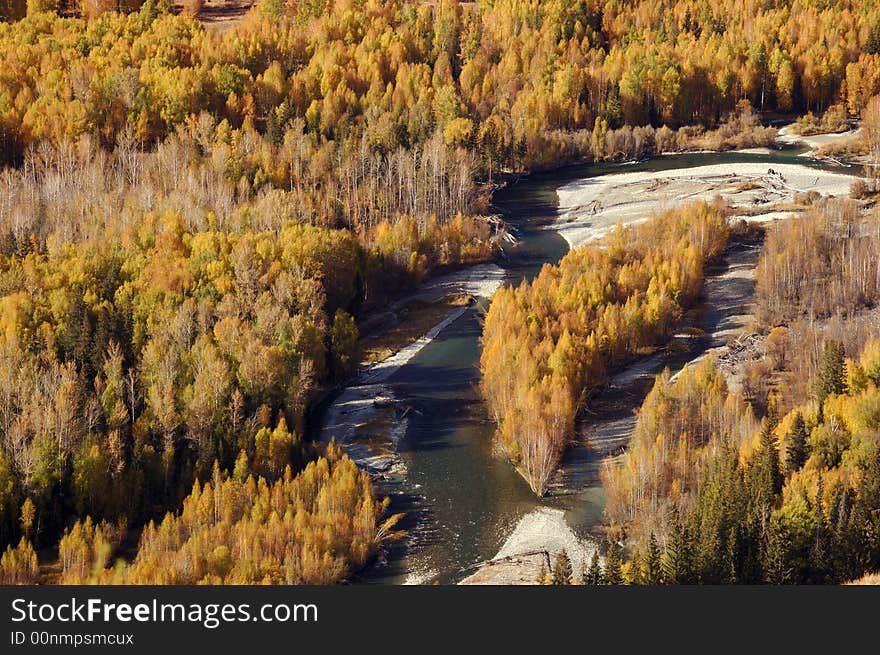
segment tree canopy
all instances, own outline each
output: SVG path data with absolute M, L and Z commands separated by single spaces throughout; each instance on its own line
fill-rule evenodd
M 700 295 L 704 264 L 721 253 L 726 244 L 729 230 L 720 209 L 704 202 L 669 210 L 641 225 L 617 229 L 603 244 L 583 246 L 568 253 L 557 266 L 546 265 L 533 282 L 500 289 L 494 296 L 484 324 L 481 387 L 491 415 L 498 423 L 498 441 L 509 459 L 519 468 L 536 494 L 543 495 L 562 453 L 574 435 L 574 421 L 587 393 L 606 380 L 606 371 L 633 357 L 642 349 L 665 341 L 685 308 Z

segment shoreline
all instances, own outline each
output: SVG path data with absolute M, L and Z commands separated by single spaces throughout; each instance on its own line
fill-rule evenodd
M 803 157 L 814 157 L 817 150 L 823 146 L 839 141 L 844 141 L 858 136 L 861 131 L 860 127 L 841 132 L 833 133 L 817 134 L 806 136 L 793 133 L 791 129 L 794 123 L 791 123 L 780 128 L 778 134 L 777 141 L 782 144 L 787 145 L 796 145 L 801 144 L 809 149 L 800 155 Z
M 343 447 L 356 464 L 374 475 L 385 474 L 393 468 L 402 466 L 396 452 L 399 441 L 405 433 L 406 421 L 405 415 L 396 420 L 394 428 L 385 440 L 379 435 L 368 435 L 366 440 L 360 439 L 359 431 L 388 418 L 392 410 L 398 410 L 398 401 L 390 387 L 384 383 L 435 339 L 443 330 L 461 317 L 470 309 L 470 304 L 448 310 L 441 319 L 421 336 L 380 361 L 361 367 L 335 398 L 331 400 L 324 412 L 318 439 L 327 443 L 332 439 Z M 505 271 L 493 262 L 478 264 L 445 274 L 429 281 L 417 291 L 398 302 L 404 302 L 416 299 L 434 302 L 451 295 L 466 294 L 489 299 L 503 282 Z
M 461 580 L 458 585 L 534 585 L 543 565 L 546 573 L 550 574 L 557 554 L 564 550 L 571 560 L 573 576 L 576 580 L 588 566 L 593 553 L 598 550 L 598 545 L 591 540 L 579 538 L 566 523 L 563 510 L 549 507 L 539 507 L 521 518 L 496 555 L 490 560 L 475 565 L 476 570 Z
M 667 350 L 635 360 L 614 374 L 600 395 L 596 407 L 598 418 L 578 422 L 579 440 L 585 438 L 589 445 L 577 445 L 568 451 L 569 457 L 599 456 L 603 459 L 614 455 L 626 446 L 637 419 L 625 402 L 621 409 L 617 401 L 622 397 L 631 398 L 649 390 L 655 375 L 667 367 L 672 367 L 676 376 L 684 366 L 689 366 L 707 356 L 721 357 L 730 351 L 727 340 L 747 332 L 749 320 L 753 315 L 751 301 L 754 291 L 754 269 L 757 263 L 757 252 L 748 242 L 731 239 L 722 260 L 716 263 L 704 281 L 705 298 L 697 310 L 701 312 L 699 326 L 708 328 L 701 338 L 703 345 L 691 355 L 679 361 Z M 465 577 L 459 584 L 534 584 L 542 563 L 541 552 L 546 551 L 551 562 L 564 547 L 572 560 L 575 576 L 579 575 L 581 569 L 575 564 L 576 556 L 586 553 L 591 557 L 598 545 L 595 535 L 577 536 L 567 521 L 563 510 L 545 505 L 523 516 L 494 557 L 477 565 L 477 570 Z M 564 461 L 556 473 L 558 493 L 568 494 L 580 480 L 564 480 L 569 474 Z M 684 325 L 672 340 L 690 341 Z M 730 380 L 729 370 L 724 375 Z
M 849 174 L 835 173 L 798 164 L 727 163 L 666 170 L 658 172 L 648 171 L 621 172 L 571 182 L 558 188 L 559 215 L 555 223 L 545 228 L 557 231 L 573 249 L 602 238 L 621 224 L 638 224 L 654 213 L 696 200 L 710 201 L 719 196 L 732 205 L 747 207 L 767 207 L 769 213 L 778 204 L 793 204 L 797 195 L 813 191 L 829 196 L 848 195 L 850 186 L 859 177 Z
M 357 377 L 358 383 L 347 386 L 329 406 L 321 431 L 321 438 L 325 439 L 341 426 L 346 437 L 337 439 L 358 464 L 377 476 L 399 475 L 405 479 L 407 473 L 396 451 L 400 440 L 406 432 L 406 406 L 403 416 L 395 421 L 391 430 L 378 441 L 366 442 L 352 438 L 359 430 L 389 414 L 388 409 L 399 410 L 403 400 L 398 401 L 383 382 L 404 366 L 448 326 L 463 315 L 467 308 L 460 308 L 451 311 L 425 334 L 390 357 L 361 371 Z M 551 551 L 548 547 L 560 539 L 578 553 L 589 550 L 592 539 L 576 537 L 566 521 L 564 511 L 554 508 L 541 507 L 523 516 L 494 559 L 484 562 L 460 584 L 512 584 L 533 583 L 544 555 L 521 555 L 530 551 Z M 412 296 L 427 299 L 443 297 L 449 288 L 466 288 L 472 295 L 488 298 L 505 282 L 505 271 L 494 262 L 457 270 L 429 281 Z M 774 168 L 784 169 L 782 179 L 758 187 L 787 197 L 807 189 L 805 184 L 792 183 L 785 174 L 809 172 L 813 179 L 829 181 L 835 194 L 848 193 L 849 185 L 856 176 L 831 173 L 799 164 L 779 164 Z M 557 220 L 543 228 L 558 232 L 572 248 L 600 237 L 594 224 L 583 225 L 584 215 L 574 220 L 563 221 L 564 209 L 561 202 Z M 658 178 L 692 178 L 693 169 L 684 168 L 671 171 L 610 173 L 592 178 L 584 178 L 560 187 L 582 184 L 617 184 L 621 176 L 639 176 L 639 182 L 654 181 Z M 710 174 L 736 183 L 761 181 L 761 174 L 753 170 L 751 179 L 739 179 L 731 168 L 742 170 L 743 164 L 721 164 L 722 170 L 710 166 Z M 743 216 L 747 221 L 764 221 L 790 216 L 794 211 L 775 211 L 768 207 L 768 211 L 755 216 Z M 678 191 L 674 200 L 681 202 L 696 199 L 695 193 Z M 592 238 L 575 237 L 572 230 L 592 231 Z M 663 208 L 665 200 L 651 197 L 654 209 Z M 481 571 L 493 569 L 495 578 L 506 582 L 494 582 Z M 510 182 L 506 180 L 493 188 L 493 193 Z M 752 164 L 766 172 L 767 164 Z M 522 174 L 512 177 L 519 181 L 530 174 Z M 565 169 L 578 164 L 566 164 L 559 169 Z M 549 519 L 547 512 L 558 513 Z M 639 218 L 634 216 L 629 222 L 637 222 Z M 827 191 L 828 183 L 821 186 Z M 580 570 L 574 566 L 576 576 Z

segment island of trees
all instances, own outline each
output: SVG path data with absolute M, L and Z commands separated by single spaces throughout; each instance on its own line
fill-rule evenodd
M 533 282 L 500 289 L 493 298 L 484 323 L 481 388 L 490 413 L 498 423 L 499 442 L 508 458 L 517 466 L 535 493 L 542 496 L 566 446 L 573 437 L 575 419 L 589 391 L 604 383 L 608 371 L 667 339 L 682 313 L 700 294 L 704 265 L 723 251 L 730 231 L 720 209 L 704 202 L 674 208 L 639 226 L 618 229 L 602 243 L 570 251 L 557 266 L 546 265 Z

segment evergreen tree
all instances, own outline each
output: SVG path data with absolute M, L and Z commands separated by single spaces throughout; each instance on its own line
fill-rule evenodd
M 740 580 L 740 570 L 742 563 L 738 526 L 734 525 L 728 532 L 727 537 L 726 549 L 724 560 L 725 565 L 721 571 L 723 584 L 737 584 Z
M 608 546 L 606 554 L 606 559 L 604 573 L 602 577 L 602 584 L 607 585 L 619 585 L 623 584 L 623 579 L 621 567 L 621 556 L 618 545 L 612 542 Z
M 283 128 L 279 122 L 277 113 L 273 111 L 270 112 L 266 121 L 266 128 L 265 135 L 267 140 L 274 145 L 279 145 L 283 138 Z
M 599 585 L 602 580 L 602 572 L 599 559 L 598 549 L 595 549 L 592 555 L 589 570 L 586 572 L 582 581 L 584 585 Z
M 853 568 L 853 562 L 859 558 L 851 549 L 848 540 L 850 536 L 848 529 L 849 515 L 847 499 L 848 493 L 835 485 L 829 507 L 827 526 L 827 532 L 829 543 L 829 550 L 828 567 L 832 580 L 848 580 L 859 575 L 864 568 Z
M 565 549 L 563 549 L 556 557 L 553 569 L 552 582 L 553 585 L 568 585 L 572 584 L 572 563 Z
M 663 579 L 668 584 L 690 584 L 694 582 L 692 575 L 693 567 L 691 544 L 686 530 L 678 516 L 673 519 L 672 528 L 667 544 L 663 564 Z
M 766 543 L 762 565 L 764 573 L 764 582 L 777 585 L 783 584 L 788 580 L 789 574 L 786 558 L 788 539 L 784 526 L 780 520 L 773 518 L 768 525 Z
M 857 488 L 849 522 L 849 528 L 851 548 L 862 562 L 861 570 L 880 570 L 880 522 L 877 517 L 880 513 L 880 468 L 880 449 L 875 445 L 873 454 L 868 459 L 868 464 L 862 475 Z
M 786 473 L 790 475 L 801 468 L 806 461 L 809 453 L 808 449 L 807 438 L 808 437 L 805 423 L 801 412 L 796 412 L 792 426 L 786 438 Z
M 652 530 L 649 540 L 645 557 L 643 570 L 644 572 L 643 578 L 646 585 L 657 585 L 662 583 L 662 573 L 661 552 L 654 533 Z
M 863 51 L 867 54 L 880 54 L 880 20 L 873 22 L 870 28 L 867 37 L 863 46 Z
M 828 396 L 834 394 L 842 394 L 845 390 L 845 354 L 843 345 L 839 341 L 829 340 L 825 344 L 822 356 L 814 385 L 815 398 L 821 407 Z
M 828 581 L 829 574 L 828 565 L 828 529 L 825 515 L 823 498 L 824 490 L 823 479 L 820 474 L 818 482 L 814 508 L 815 525 L 809 560 L 810 573 L 808 581 L 821 584 Z
M 765 502 L 771 504 L 775 496 L 781 492 L 783 479 L 781 473 L 779 463 L 779 455 L 776 441 L 770 422 L 764 421 L 760 435 L 760 451 L 758 455 L 758 469 L 760 484 L 763 491 Z
M 765 419 L 770 429 L 774 431 L 779 423 L 779 399 L 778 395 L 775 391 L 771 391 L 767 397 L 767 406 Z

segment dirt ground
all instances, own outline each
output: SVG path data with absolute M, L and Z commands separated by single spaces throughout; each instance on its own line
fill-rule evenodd
M 208 28 L 224 32 L 241 23 L 245 14 L 256 4 L 256 0 L 207 0 L 197 18 Z M 177 11 L 183 11 L 183 3 L 178 0 L 173 5 Z

